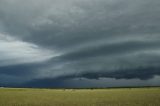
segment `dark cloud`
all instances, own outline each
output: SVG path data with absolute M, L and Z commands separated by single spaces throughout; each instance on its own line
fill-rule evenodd
M 130 81 L 135 79 L 139 79 L 139 82 L 151 80 L 160 74 L 159 68 L 160 62 L 160 42 L 160 24 L 159 20 L 160 16 L 159 14 L 160 10 L 160 1 L 156 0 L 113 0 L 103 0 L 99 1 L 95 0 L 45 0 L 47 1 L 40 0 L 36 1 L 30 0 L 1 0 L 0 3 L 0 78 L 0 84 L 5 84 L 12 85 L 21 84 L 18 86 L 33 86 L 44 87 L 50 85 L 61 87 L 74 86 L 75 82 L 86 82 L 85 86 L 91 81 L 96 83 L 91 85 L 95 86 L 99 84 L 94 80 L 96 79 L 103 80 L 100 78 L 111 78 L 111 82 L 117 80 L 125 79 Z M 82 81 L 75 81 L 76 78 L 86 78 Z M 121 83 L 122 86 L 130 84 L 128 83 Z M 139 84 L 136 85 L 147 85 L 147 83 Z
M 144 68 L 141 67 L 137 69 L 121 70 L 123 69 L 113 72 L 104 72 L 104 70 L 99 72 L 98 71 L 96 72 L 90 73 L 92 72 L 88 73 L 84 73 L 83 75 L 83 73 L 80 75 L 74 75 L 62 77 L 62 78 L 66 79 L 64 78 L 85 78 L 92 79 L 107 78 L 123 79 L 131 79 L 138 78 L 136 79 L 146 80 L 150 79 L 154 77 L 154 75 L 160 75 L 160 70 L 159 72 L 160 68 L 158 67 L 159 68 L 151 67 Z
M 41 88 L 46 87 L 51 88 L 49 87 L 60 88 L 64 88 L 71 87 L 69 83 L 68 85 L 68 82 L 62 79 L 54 79 L 48 78 L 50 79 L 35 79 L 24 84 L 20 85 L 15 85 L 18 86 L 22 87 L 20 86 L 25 87 L 36 87 Z
M 135 41 L 127 41 L 127 42 L 110 44 L 106 45 L 96 45 L 92 47 L 84 48 L 81 50 L 81 49 L 77 51 L 66 54 L 63 56 L 61 56 L 62 59 L 71 60 L 77 60 L 85 58 L 100 56 L 107 56 L 112 55 L 110 56 L 125 54 L 133 53 L 134 52 L 143 50 L 141 51 L 143 51 L 147 50 L 151 48 L 151 49 L 155 49 L 159 47 L 159 42 L 151 42 Z

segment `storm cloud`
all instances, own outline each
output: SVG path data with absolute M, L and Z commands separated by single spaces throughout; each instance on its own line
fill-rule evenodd
M 160 85 L 153 79 L 159 79 L 160 73 L 160 24 L 159 20 L 160 4 L 160 0 L 90 0 L 33 0 L 1 0 L 0 3 L 0 84 L 10 86 L 19 86 L 30 87 L 34 86 L 42 87 L 46 87 L 50 86 L 55 87 L 77 87 L 76 82 L 82 84 L 82 86 L 112 86 L 112 84 L 107 85 L 105 82 L 113 82 L 113 86 L 125 86 L 130 85 L 130 82 L 134 82 L 134 86 L 136 86 L 136 81 L 138 86 L 143 85 Z M 97 84 L 101 82 L 104 83 Z

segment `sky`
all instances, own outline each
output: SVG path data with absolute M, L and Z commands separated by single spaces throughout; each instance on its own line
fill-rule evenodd
M 19 87 L 104 87 L 139 86 L 160 86 L 160 13 L 160 0 L 0 0 L 0 86 Z

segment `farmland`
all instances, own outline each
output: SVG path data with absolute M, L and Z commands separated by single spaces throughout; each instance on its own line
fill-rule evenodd
M 14 88 L 0 88 L 0 106 L 160 106 L 160 88 L 156 87 L 158 88 L 126 88 L 106 89 L 40 89 Z

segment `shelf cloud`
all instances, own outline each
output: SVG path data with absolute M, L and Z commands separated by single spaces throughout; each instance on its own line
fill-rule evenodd
M 76 83 L 81 83 L 82 87 L 89 86 L 94 86 L 98 87 L 103 86 L 127 86 L 134 82 L 134 86 L 160 85 L 156 80 L 158 81 L 160 74 L 160 21 L 159 23 L 160 15 L 159 16 L 160 8 L 160 1 L 156 0 L 103 0 L 46 0 L 47 1 L 39 0 L 1 0 L 0 3 L 0 85 L 13 86 L 34 87 L 32 86 L 47 87 L 77 87 Z M 107 82 L 113 82 L 113 84 L 107 84 Z

